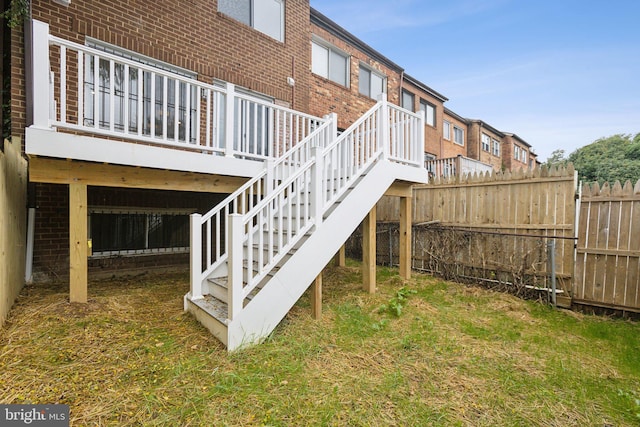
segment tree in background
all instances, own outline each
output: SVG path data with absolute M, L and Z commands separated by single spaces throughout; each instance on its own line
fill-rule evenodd
M 564 149 L 555 149 L 547 159 L 545 163 L 547 167 L 557 166 L 557 167 L 561 166 L 565 166 L 568 161 L 565 154 L 566 153 Z
M 629 179 L 634 184 L 640 177 L 640 132 L 634 136 L 621 134 L 599 139 L 588 145 L 575 150 L 564 160 L 564 150 L 555 150 L 547 161 L 547 165 L 571 162 L 579 174 L 579 179 L 586 182 L 612 182 L 619 181 L 623 184 Z

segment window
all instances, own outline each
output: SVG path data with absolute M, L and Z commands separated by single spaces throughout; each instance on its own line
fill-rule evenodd
M 362 94 L 375 99 L 381 94 L 386 92 L 386 78 L 380 74 L 370 69 L 360 65 L 359 72 L 359 92 Z
M 451 123 L 445 120 L 443 122 L 443 135 L 444 139 L 449 140 L 451 140 Z
M 494 139 L 492 139 L 493 149 L 493 155 L 499 157 L 500 155 L 500 143 L 498 140 Z
M 454 125 L 454 141 L 455 143 L 460 145 L 464 145 L 464 131 L 463 129 L 459 127 Z
M 435 127 L 435 106 L 423 100 L 420 100 L 420 111 L 425 113 L 425 123 L 430 126 Z
M 481 137 L 482 146 L 482 150 L 488 152 L 490 151 L 490 144 L 491 140 L 489 136 L 483 133 Z
M 279 41 L 284 41 L 284 0 L 218 0 L 218 11 L 227 15 Z
M 514 158 L 515 160 L 519 160 L 520 158 L 520 148 L 518 146 L 514 146 Z
M 402 92 L 402 108 L 414 112 L 414 95 L 411 93 L 404 90 Z
M 521 149 L 521 161 L 526 164 L 528 162 L 527 155 L 528 154 L 526 150 L 525 149 Z
M 93 256 L 130 255 L 156 253 L 166 253 L 185 252 L 189 250 L 189 212 L 179 211 L 158 211 L 151 212 L 144 209 L 128 211 L 116 209 L 110 209 L 90 208 L 89 229 L 92 242 Z
M 349 74 L 349 66 L 348 55 L 334 47 L 317 41 L 312 41 L 312 71 L 313 73 L 347 87 L 349 82 L 348 76 Z
M 162 136 L 165 131 L 167 140 L 185 142 L 195 142 L 196 130 L 197 87 L 190 85 L 183 81 L 156 74 L 154 80 L 149 72 L 130 66 L 126 77 L 124 64 L 115 62 L 111 71 L 111 61 L 87 54 L 84 61 L 84 125 L 110 129 L 112 120 L 114 132 L 124 132 L 126 126 L 128 132 L 137 133 L 140 122 L 143 135 Z M 196 74 L 115 46 L 89 38 L 86 45 L 99 50 L 173 73 L 182 77 L 195 78 Z M 142 97 L 142 116 L 138 112 L 138 97 Z M 112 84 L 115 104 L 110 106 Z M 167 88 L 165 104 L 165 84 Z M 125 92 L 129 93 L 125 100 Z

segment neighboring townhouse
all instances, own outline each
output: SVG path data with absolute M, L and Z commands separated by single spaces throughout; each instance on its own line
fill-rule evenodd
M 500 131 L 481 120 L 468 120 L 468 157 L 490 165 L 496 170 L 502 170 L 504 166 L 503 163 L 503 146 L 502 142 L 505 135 Z
M 346 30 L 316 10 L 311 7 L 311 81 L 310 104 L 311 114 L 322 115 L 330 113 L 338 113 L 339 129 L 345 129 L 375 104 L 380 94 L 386 94 L 388 101 L 399 106 L 401 81 L 404 70 L 399 66 L 354 36 Z
M 444 109 L 442 129 L 443 129 L 443 149 L 440 157 L 445 158 L 455 157 L 460 155 L 464 156 L 468 156 L 468 145 L 467 141 L 468 131 L 468 124 L 467 120 L 446 107 Z
M 26 280 L 69 280 L 71 302 L 87 302 L 89 276 L 176 267 L 190 268 L 190 289 L 184 300 L 185 308 L 231 349 L 261 340 L 269 334 L 313 281 L 319 295 L 318 275 L 360 223 L 365 223 L 363 275 L 364 288 L 375 292 L 375 204 L 385 193 L 401 198 L 405 223 L 401 225 L 401 275 L 410 276 L 411 183 L 426 183 L 419 115 L 396 108 L 400 92 L 399 67 L 382 57 L 355 54 L 339 59 L 325 44 L 312 42 L 309 0 L 198 0 L 187 3 L 79 0 L 68 1 L 32 0 L 24 27 L 10 31 L 10 142 L 28 162 L 28 229 L 18 233 L 27 236 Z M 339 102 L 312 103 L 313 89 L 326 70 L 326 84 L 355 90 L 362 104 L 352 104 L 353 95 Z M 375 104 L 376 91 L 389 92 L 390 103 Z M 327 66 L 324 72 L 310 58 L 319 58 L 324 47 Z M 333 80 L 346 58 L 344 81 L 337 85 Z M 2 288 L 0 296 L 10 304 L 16 293 Z M 337 136 L 338 132 L 357 120 L 360 124 Z
M 503 159 L 505 170 L 515 171 L 521 169 L 535 168 L 537 165 L 537 157 L 531 150 L 531 145 L 529 144 L 517 135 L 512 133 L 504 133 L 503 146 Z
M 401 106 L 406 109 L 415 112 L 419 111 L 425 116 L 425 142 L 424 146 L 425 156 L 434 156 L 438 158 L 444 157 L 443 124 L 444 104 L 448 99 L 418 80 L 405 73 L 402 80 L 402 85 Z

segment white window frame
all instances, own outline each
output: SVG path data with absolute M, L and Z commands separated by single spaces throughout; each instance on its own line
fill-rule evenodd
M 359 93 L 375 100 L 379 94 L 383 93 L 387 93 L 387 77 L 383 74 L 361 63 L 359 67 L 359 78 L 358 87 Z M 380 93 L 374 93 L 373 88 L 373 77 L 374 75 L 380 79 L 381 79 L 382 89 Z M 369 73 L 369 83 L 365 93 L 363 92 L 362 81 L 363 83 L 363 73 Z
M 348 88 L 350 87 L 350 55 L 333 45 L 317 37 L 312 37 L 312 54 L 311 58 L 312 72 L 313 73 L 334 82 L 335 83 Z M 343 58 L 345 62 L 344 73 L 344 83 L 331 77 L 332 61 L 332 53 Z M 326 52 L 326 63 L 319 65 L 314 59 L 315 56 L 314 52 Z
M 443 120 L 443 138 L 450 141 L 451 139 L 451 124 L 449 121 L 445 120 Z
M 520 159 L 520 152 L 519 154 L 520 149 L 519 146 L 515 145 L 514 146 L 514 159 L 519 161 Z
M 486 152 L 490 152 L 491 146 L 491 140 L 490 136 L 484 133 L 482 133 L 481 136 L 481 140 L 482 150 Z
M 453 128 L 454 132 L 454 143 L 458 144 L 459 145 L 464 146 L 464 129 L 455 125 L 454 126 Z
M 493 155 L 499 157 L 500 155 L 500 143 L 498 140 L 494 139 L 492 139 L 492 145 L 493 145 L 492 149 Z
M 436 122 L 436 106 L 433 104 L 423 99 L 420 99 L 420 111 L 424 111 L 425 117 L 425 124 L 435 128 Z
M 412 112 L 415 112 L 415 94 L 404 89 L 402 91 L 401 103 L 403 108 Z M 406 96 L 410 97 L 411 101 L 411 105 L 409 109 L 405 104 L 405 96 Z
M 218 12 L 228 16 L 280 42 L 284 42 L 285 34 L 285 0 L 218 0 Z M 227 6 L 227 3 L 237 6 L 243 6 L 249 16 L 241 16 L 238 11 L 233 10 L 231 6 Z M 279 14 L 279 21 L 280 25 L 272 26 L 274 19 Z M 269 6 L 278 6 L 280 10 L 274 12 L 269 10 Z

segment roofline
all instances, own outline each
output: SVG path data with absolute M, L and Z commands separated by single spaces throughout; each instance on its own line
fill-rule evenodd
M 444 102 L 448 101 L 448 98 L 434 90 L 420 81 L 413 77 L 405 73 L 404 76 L 404 80 L 424 91 L 437 98 L 441 101 Z
M 468 125 L 469 121 L 468 119 L 463 117 L 446 107 L 444 107 L 444 113 L 449 115 L 463 122 Z
M 481 127 L 484 127 L 497 134 L 502 137 L 506 135 L 505 133 L 495 128 L 482 120 L 478 119 L 470 119 L 469 122 L 472 123 L 476 123 L 480 124 Z
M 350 44 L 370 57 L 383 64 L 400 72 L 404 72 L 404 68 L 403 68 L 368 45 L 348 31 L 312 7 L 310 7 L 310 22 L 327 31 L 337 37 Z
M 530 144 L 517 135 L 513 133 L 511 133 L 505 132 L 504 134 L 511 137 L 516 139 L 523 144 L 530 148 L 532 147 Z

